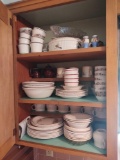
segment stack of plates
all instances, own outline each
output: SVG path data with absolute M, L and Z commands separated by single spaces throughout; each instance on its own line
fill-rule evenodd
M 49 118 L 40 116 L 36 116 L 36 117 L 30 119 L 27 123 L 27 134 L 32 137 L 34 138 L 43 139 L 49 139 L 58 137 L 62 135 L 63 133 L 63 122 L 61 118 Z
M 72 114 L 66 114 L 64 117 L 65 122 L 64 129 L 64 136 L 68 139 L 74 142 L 86 142 L 92 138 L 92 128 L 90 127 L 90 123 L 91 123 L 93 119 L 91 115 L 79 113 L 74 113 Z
M 22 85 L 22 87 L 24 91 L 29 98 L 45 98 L 50 97 L 54 90 L 55 89 L 54 82 L 40 82 L 30 81 L 26 81 L 28 82 L 23 82 Z
M 67 86 L 63 86 L 63 88 L 56 89 L 56 95 L 61 97 L 64 98 L 80 98 L 87 95 L 88 93 L 88 91 L 84 89 L 82 89 L 82 86 L 71 87 Z

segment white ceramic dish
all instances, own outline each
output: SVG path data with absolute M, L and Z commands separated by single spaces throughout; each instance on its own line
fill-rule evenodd
M 33 41 L 30 45 L 31 49 L 31 52 L 42 52 L 43 44 L 42 43 L 38 43 L 34 42 L 33 44 Z
M 19 38 L 19 44 L 30 44 L 30 40 L 26 38 Z
M 31 36 L 29 36 L 31 35 L 23 32 L 20 33 L 20 38 L 23 38 L 30 39 Z
M 77 74 L 65 74 L 64 77 L 64 79 L 69 79 L 67 78 L 71 79 L 75 78 L 79 78 L 79 75 Z
M 32 36 L 35 36 L 36 34 L 40 34 L 41 36 L 45 38 L 46 34 L 46 33 L 43 29 L 36 27 L 34 27 L 32 31 Z
M 65 86 L 73 86 L 71 87 L 75 86 L 75 87 L 79 85 L 79 82 L 64 82 Z
M 23 33 L 31 34 L 32 30 L 32 28 L 25 27 L 21 27 L 23 28 L 20 28 L 20 32 Z
M 54 85 L 56 83 L 52 82 L 42 82 L 30 81 L 29 81 L 22 82 L 22 85 Z
M 68 86 L 62 85 L 62 87 L 66 90 L 79 90 L 83 88 L 84 86 L 83 85 L 75 86 Z
M 18 45 L 19 53 L 22 54 L 26 54 L 30 52 L 30 48 L 29 45 L 25 44 L 20 44 Z
M 65 76 L 68 75 L 79 75 L 79 71 L 77 70 L 65 70 L 64 74 Z
M 73 120 L 71 121 L 76 121 L 85 120 L 83 121 L 87 120 L 91 120 L 92 118 L 92 116 L 88 114 L 80 113 L 74 113 L 72 114 L 68 114 L 64 115 L 64 119 Z
M 35 37 L 31 37 L 31 42 L 32 42 L 42 43 L 43 45 L 44 40 L 41 38 Z
M 80 41 L 80 39 L 71 37 L 63 37 L 59 38 L 55 38 L 49 42 L 49 51 L 64 50 L 73 49 L 77 49 Z
M 89 126 L 85 128 L 77 128 L 71 127 L 65 123 L 64 124 L 64 128 L 65 128 L 70 131 L 75 132 L 79 132 L 77 133 L 81 132 L 79 133 L 90 131 L 91 130 L 92 132 L 92 130 L 91 126 Z
M 47 88 L 46 89 L 44 88 L 23 88 L 24 91 L 29 98 L 46 98 L 51 96 L 55 88 L 56 87 L 51 87 Z
M 79 79 L 77 78 L 71 78 L 73 79 L 69 78 L 64 78 L 64 83 L 70 82 L 79 83 Z

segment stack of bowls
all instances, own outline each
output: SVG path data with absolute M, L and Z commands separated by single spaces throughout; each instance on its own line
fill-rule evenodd
M 79 69 L 74 67 L 72 67 L 68 69 L 65 69 L 64 76 L 64 82 L 65 86 L 78 86 L 79 84 Z
M 32 31 L 31 44 L 30 43 L 31 48 L 31 52 L 42 52 L 44 39 L 46 35 L 45 31 L 40 28 L 36 27 L 34 27 Z
M 19 51 L 20 54 L 25 54 L 30 52 L 30 41 L 31 33 L 32 29 L 31 28 L 23 27 L 21 28 L 20 29 L 19 45 L 18 44 Z
M 105 101 L 106 99 L 106 66 L 95 66 L 95 82 L 94 89 L 96 98 L 100 101 Z
M 68 114 L 64 115 L 65 124 L 64 127 L 64 134 L 66 138 L 74 142 L 85 142 L 91 139 L 92 137 L 92 128 L 90 127 L 90 123 L 91 123 L 93 119 L 91 115 L 79 113 L 71 113 L 73 114 Z
M 23 82 L 22 85 L 22 87 L 24 91 L 29 98 L 46 98 L 51 96 L 55 88 L 54 83 L 55 82 L 40 82 L 30 81 L 26 81 L 28 82 Z

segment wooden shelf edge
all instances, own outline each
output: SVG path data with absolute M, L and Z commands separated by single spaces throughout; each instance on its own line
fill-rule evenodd
M 60 82 L 64 81 L 64 78 L 32 78 L 29 80 L 33 81 L 37 81 L 42 82 L 42 81 L 51 82 Z M 84 77 L 80 77 L 79 80 L 82 81 L 94 81 L 94 77 L 90 77 L 86 78 Z
M 59 99 L 59 98 L 57 99 L 53 97 L 50 97 L 50 99 L 37 99 L 23 98 L 18 99 L 18 103 L 34 104 L 36 103 L 37 104 L 41 103 L 42 104 L 49 104 L 62 105 L 66 105 L 77 106 L 81 106 L 92 107 L 90 106 L 95 107 L 102 108 L 106 106 L 106 103 L 104 103 L 97 101 L 92 101 L 94 102 L 90 101 L 88 102 L 86 101 L 87 99 L 83 101 L 71 101 L 67 99 Z
M 106 54 L 106 48 L 105 46 L 103 47 L 99 47 L 91 48 L 93 47 L 87 48 L 73 49 L 69 50 L 55 51 L 43 52 L 37 53 L 21 54 L 17 54 L 17 59 L 19 60 L 31 62 L 42 62 L 40 63 L 49 62 L 56 62 L 71 61 L 88 60 L 94 60 L 99 59 L 97 60 L 104 59 L 105 59 L 106 55 L 105 52 Z
M 107 156 L 106 158 L 106 155 L 98 154 L 89 152 L 83 151 L 72 149 L 61 147 L 54 146 L 43 144 L 31 142 L 23 141 L 24 140 L 20 140 L 16 142 L 16 144 L 30 147 L 43 149 L 46 150 L 51 150 L 55 152 L 59 152 L 73 155 L 87 157 L 96 158 L 102 160 L 106 160 Z

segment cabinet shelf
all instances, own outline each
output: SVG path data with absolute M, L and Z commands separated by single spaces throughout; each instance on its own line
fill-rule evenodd
M 54 62 L 75 61 L 93 60 L 101 60 L 106 58 L 106 47 L 97 47 L 93 48 L 91 47 L 89 48 L 84 48 L 68 50 L 56 51 L 43 52 L 37 53 L 22 54 L 18 54 L 17 57 L 18 60 L 20 61 L 37 62 L 43 63 Z
M 30 104 L 34 103 L 39 104 L 37 103 L 45 104 L 49 104 L 47 103 L 51 104 L 62 105 L 80 106 L 97 107 L 101 108 L 106 106 L 106 103 L 104 102 L 100 102 L 93 96 L 89 96 L 78 99 L 70 98 L 72 99 L 65 99 L 55 96 L 51 97 L 42 99 L 31 99 L 27 97 L 23 98 L 21 98 L 17 101 L 20 103 L 26 103 Z
M 86 152 L 92 153 L 99 154 L 105 157 L 106 153 L 106 150 L 100 149 L 99 149 L 96 147 L 94 145 L 92 140 L 87 143 L 82 145 L 73 143 L 65 138 L 64 136 L 59 136 L 61 137 L 45 140 L 33 138 L 27 135 L 27 134 L 25 135 L 24 135 L 18 143 L 22 145 L 25 145 L 25 143 L 30 142 L 35 143 L 32 145 L 36 145 L 39 144 L 40 146 L 41 147 L 45 149 L 47 149 L 46 147 L 50 146 L 49 147 L 49 149 L 54 150 L 58 150 L 58 148 L 65 150 L 66 148 L 66 150 L 69 149 L 69 152 L 78 152 L 82 151 L 80 152 L 84 151 L 84 154 L 86 154 Z
M 35 81 L 39 81 L 40 82 L 44 81 L 49 82 L 61 82 L 65 80 L 62 78 L 32 78 L 29 80 Z M 80 77 L 79 80 L 82 81 L 86 81 L 86 82 L 90 81 L 94 81 L 94 77 L 87 77 L 89 78 L 84 77 Z

